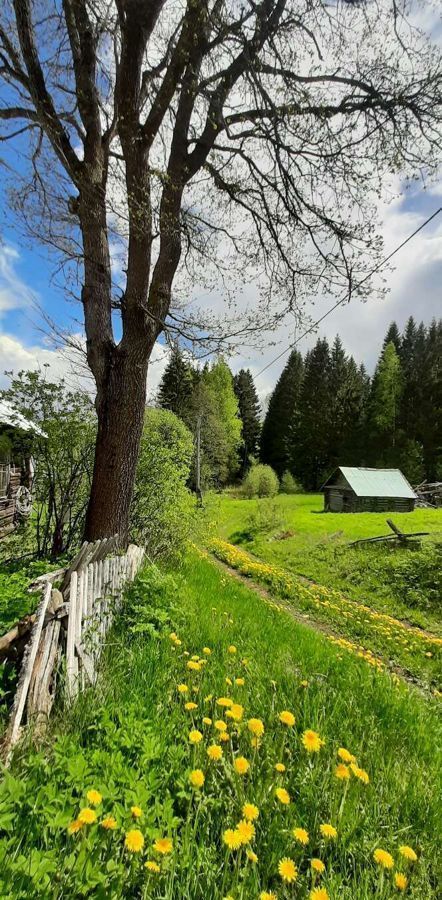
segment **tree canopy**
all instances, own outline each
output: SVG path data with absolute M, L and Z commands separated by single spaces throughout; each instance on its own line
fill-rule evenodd
M 241 324 L 227 325 L 223 314 L 215 340 L 243 331 L 258 334 L 300 308 L 307 295 L 350 288 L 381 248 L 375 237 L 374 208 L 384 175 L 432 172 L 440 158 L 441 56 L 422 33 L 408 25 L 406 0 L 360 4 L 338 3 L 331 8 L 326 0 L 267 0 L 239 5 L 235 0 L 182 0 L 174 4 L 160 0 L 3 0 L 0 16 L 1 139 L 12 143 L 5 172 L 11 171 L 10 211 L 34 240 L 44 241 L 67 269 L 83 308 L 88 363 L 95 379 L 98 422 L 93 480 L 86 524 L 88 538 L 126 531 L 143 423 L 147 369 L 154 342 L 165 327 L 204 342 L 213 334 L 210 319 L 184 302 L 197 271 L 207 287 L 221 277 L 226 288 L 254 277 L 258 299 Z

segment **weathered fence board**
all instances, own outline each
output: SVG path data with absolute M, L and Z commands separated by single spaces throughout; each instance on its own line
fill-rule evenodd
M 8 761 L 12 749 L 19 737 L 22 722 L 26 711 L 28 723 L 31 717 L 40 729 L 44 725 L 50 713 L 54 698 L 54 685 L 58 659 L 64 654 L 66 658 L 66 692 L 68 701 L 74 699 L 87 683 L 95 684 L 99 657 L 107 633 L 112 624 L 114 613 L 120 608 L 125 584 L 134 579 L 143 560 L 144 549 L 130 544 L 124 554 L 115 555 L 120 541 L 116 534 L 110 538 L 83 545 L 75 558 L 66 570 L 58 570 L 63 577 L 60 591 L 52 588 L 54 573 L 40 579 L 42 599 L 35 615 L 31 634 L 25 652 L 4 748 Z

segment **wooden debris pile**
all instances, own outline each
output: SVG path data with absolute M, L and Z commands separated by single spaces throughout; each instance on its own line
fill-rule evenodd
M 362 539 L 359 539 L 350 543 L 349 546 L 353 546 L 393 541 L 403 546 L 409 545 L 410 546 L 414 543 L 416 543 L 416 538 L 429 535 L 428 531 L 422 532 L 406 533 L 401 531 L 395 523 L 390 519 L 386 519 L 387 524 L 393 533 L 385 535 Z
M 435 508 L 442 507 L 442 482 L 437 482 L 429 483 L 428 481 L 424 481 L 413 489 L 417 496 L 416 506 L 423 508 Z

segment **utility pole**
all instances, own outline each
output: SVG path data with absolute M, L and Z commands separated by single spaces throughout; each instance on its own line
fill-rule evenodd
M 196 490 L 198 506 L 203 507 L 203 501 L 201 487 L 201 417 L 202 416 L 198 415 L 197 419 L 196 444 Z

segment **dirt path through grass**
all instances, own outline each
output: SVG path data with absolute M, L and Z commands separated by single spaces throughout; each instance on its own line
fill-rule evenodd
M 289 600 L 277 595 L 257 582 L 250 575 L 242 573 L 227 562 L 219 558 L 215 553 L 209 554 L 217 566 L 231 577 L 253 589 L 266 603 L 283 609 L 290 615 L 292 619 L 303 624 L 312 630 L 324 635 L 341 648 L 356 654 L 366 659 L 367 663 L 378 668 L 386 668 L 393 674 L 426 695 L 434 692 L 424 680 L 408 669 L 389 658 L 387 654 L 368 650 L 361 644 L 357 644 L 349 640 L 346 633 L 326 622 L 320 621 L 309 613 L 300 611 Z M 398 626 L 408 628 L 413 635 L 417 630 L 430 640 L 439 640 L 435 635 L 423 629 L 416 629 L 408 623 L 388 617 Z M 314 588 L 323 588 L 316 582 L 300 576 L 298 580 Z M 355 601 L 345 598 L 346 602 L 364 611 L 364 607 Z M 259 562 L 256 557 L 249 554 L 250 558 Z

